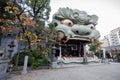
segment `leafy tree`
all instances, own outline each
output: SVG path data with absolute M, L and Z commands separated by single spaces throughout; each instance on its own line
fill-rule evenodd
M 25 0 L 19 0 L 21 1 L 16 0 L 16 4 L 20 6 L 21 8 L 20 9 L 26 13 L 29 18 L 35 22 L 35 25 L 34 30 L 30 31 L 32 30 L 28 29 L 30 30 L 26 30 L 26 28 L 24 27 L 22 27 L 23 33 L 27 33 L 25 32 L 28 31 L 29 31 L 31 32 L 27 32 L 28 33 L 32 32 L 32 34 L 36 34 L 38 37 L 38 39 L 42 39 L 43 41 L 43 36 L 45 39 L 46 31 L 44 30 L 45 26 L 45 21 L 49 19 L 50 5 L 49 7 L 50 0 L 27 0 L 23 1 Z M 26 36 L 25 34 L 25 38 L 27 39 L 28 44 L 28 48 L 31 49 L 31 41 L 29 35 Z M 21 23 L 22 21 L 18 15 L 18 18 Z M 22 26 L 25 26 L 23 23 Z M 19 5 L 22 4 L 22 6 Z M 45 43 L 40 43 L 43 44 Z
M 18 9 L 15 5 L 11 3 L 10 5 L 9 0 L 1 0 L 0 3 L 0 46 L 1 44 L 1 39 L 3 34 L 10 32 L 12 32 L 14 26 L 16 28 L 15 24 L 16 22 L 15 18 L 16 20 L 16 14 L 18 10 Z
M 0 10 L 3 12 L 0 14 L 4 15 L 0 20 L 1 24 L 2 22 L 4 26 L 5 25 L 8 25 L 8 23 L 6 24 L 6 23 L 8 20 L 9 18 L 9 22 L 15 25 L 16 21 L 17 18 L 18 22 L 17 26 L 19 26 L 20 30 L 20 31 L 23 35 L 21 36 L 26 40 L 27 40 L 29 50 L 30 48 L 31 50 L 31 43 L 33 43 L 33 41 L 29 38 L 33 37 L 33 35 L 31 37 L 31 34 L 34 34 L 34 37 L 36 37 L 35 33 L 36 34 L 38 35 L 36 36 L 40 36 L 37 34 L 47 35 L 43 33 L 45 33 L 44 27 L 45 25 L 45 21 L 49 18 L 50 6 L 49 7 L 50 0 L 4 0 L 6 1 L 2 0 L 2 3 L 4 3 L 4 5 L 0 5 L 3 7 L 0 7 L 1 8 Z M 34 25 L 35 27 L 31 29 L 31 25 L 33 27 Z M 0 27 L 1 32 L 2 30 L 1 28 L 3 27 Z M 29 34 L 27 34 L 28 32 Z
M 49 24 L 47 28 L 45 25 L 45 23 L 49 18 L 50 6 L 49 7 L 50 0 L 5 0 L 4 3 L 7 4 L 2 7 L 4 8 L 0 7 L 3 12 L 0 14 L 4 14 L 6 16 L 2 16 L 0 19 L 0 23 L 4 23 L 2 25 L 2 30 L 3 32 L 4 28 L 8 29 L 8 27 L 4 27 L 7 25 L 8 26 L 12 25 L 11 26 L 15 28 L 16 27 L 18 31 L 18 34 L 17 39 L 20 41 L 27 43 L 28 47 L 28 52 L 34 51 L 36 52 L 29 53 L 37 57 L 41 57 L 40 56 L 45 54 L 46 52 L 50 52 L 52 48 L 52 46 L 55 41 L 55 36 L 54 38 L 55 33 L 54 28 L 55 28 L 54 24 Z M 17 59 L 16 62 L 18 62 L 18 58 Z M 5 26 L 3 26 L 4 24 Z M 1 31 L 1 27 L 0 29 Z M 36 48 L 35 46 L 36 44 Z M 18 57 L 18 56 L 20 55 L 16 56 Z
M 30 6 L 31 10 L 29 10 L 30 17 L 31 15 L 33 18 L 34 19 L 38 18 L 46 20 L 50 19 L 49 18 L 49 13 L 51 9 L 49 5 L 50 1 L 51 0 L 26 0 L 27 5 Z
M 88 45 L 90 47 L 89 50 L 95 53 L 100 50 L 101 46 L 102 43 L 98 41 L 96 41 Z
M 52 40 L 54 36 L 53 35 L 53 31 L 54 33 L 53 29 L 50 28 L 52 27 L 45 27 L 45 21 L 48 20 L 49 16 L 50 9 L 49 2 L 50 4 L 50 0 L 28 0 L 24 1 L 20 0 L 22 1 L 17 2 L 19 1 L 16 2 L 18 6 L 22 8 L 19 9 L 24 10 L 25 13 L 27 14 L 26 17 L 29 17 L 31 20 L 35 22 L 35 26 L 34 24 L 35 27 L 31 29 L 32 28 L 28 29 L 27 27 L 27 29 L 24 27 L 22 27 L 23 33 L 22 39 L 25 41 L 26 39 L 28 43 L 28 48 L 32 51 L 36 51 L 33 55 L 37 57 L 42 57 L 40 56 L 47 53 L 45 52 L 49 52 L 51 50 L 52 42 L 53 44 Z M 33 48 L 36 49 L 36 50 L 31 49 L 32 45 L 34 46 L 35 43 L 37 46 Z M 23 22 L 22 26 L 29 26 L 24 24 L 26 24 L 26 21 L 25 23 Z M 18 18 L 21 23 L 23 21 L 19 18 Z M 34 37 L 36 36 L 36 38 L 33 38 Z M 22 6 L 19 5 L 22 4 Z M 25 7 L 26 5 L 27 7 L 27 8 Z M 33 36 L 31 35 L 34 34 Z M 32 41 L 31 38 L 33 39 Z M 28 22 L 29 24 L 29 21 Z

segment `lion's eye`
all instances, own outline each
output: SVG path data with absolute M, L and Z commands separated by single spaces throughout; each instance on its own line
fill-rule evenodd
M 92 29 L 95 29 L 95 26 L 92 24 L 88 24 L 87 26 Z
M 67 19 L 65 19 L 61 21 L 61 23 L 71 27 L 75 24 L 71 21 L 72 20 Z

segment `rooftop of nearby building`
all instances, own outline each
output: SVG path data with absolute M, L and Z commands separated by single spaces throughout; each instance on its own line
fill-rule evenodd
M 112 33 L 117 32 L 115 31 L 120 31 L 120 27 L 116 28 L 110 31 Z

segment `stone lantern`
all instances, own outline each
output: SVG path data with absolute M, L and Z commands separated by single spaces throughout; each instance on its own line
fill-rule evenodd
M 55 62 L 56 60 L 55 55 L 56 51 L 56 47 L 54 45 L 52 48 L 52 62 Z
M 51 67 L 53 68 L 57 68 L 57 62 L 55 57 L 56 49 L 57 49 L 54 45 L 52 48 L 52 56 Z
M 12 52 L 14 51 L 14 47 L 15 47 L 14 41 L 10 41 L 12 42 L 9 44 L 8 43 L 9 49 L 8 48 L 9 55 L 10 60 L 12 57 Z
M 0 47 L 0 59 L 3 59 L 5 55 L 4 54 L 5 51 L 4 48 Z
M 6 55 L 5 48 L 4 48 L 0 46 L 0 80 L 6 80 L 6 79 L 8 75 L 7 71 L 8 67 L 8 64 L 10 60 L 7 58 L 6 59 Z

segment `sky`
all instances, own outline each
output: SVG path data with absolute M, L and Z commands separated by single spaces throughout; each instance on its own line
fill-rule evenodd
M 99 17 L 98 21 L 98 25 L 96 25 L 96 29 L 100 31 L 101 36 L 100 39 L 102 39 L 105 35 L 109 34 L 111 30 L 116 28 L 119 27 L 120 27 L 120 0 L 51 0 L 50 4 L 51 8 L 50 19 L 51 22 L 53 14 L 58 11 L 59 8 L 64 8 L 68 7 L 72 9 L 79 9 L 80 11 L 83 10 L 81 11 L 86 11 L 88 14 L 89 15 L 95 14 L 96 15 Z

